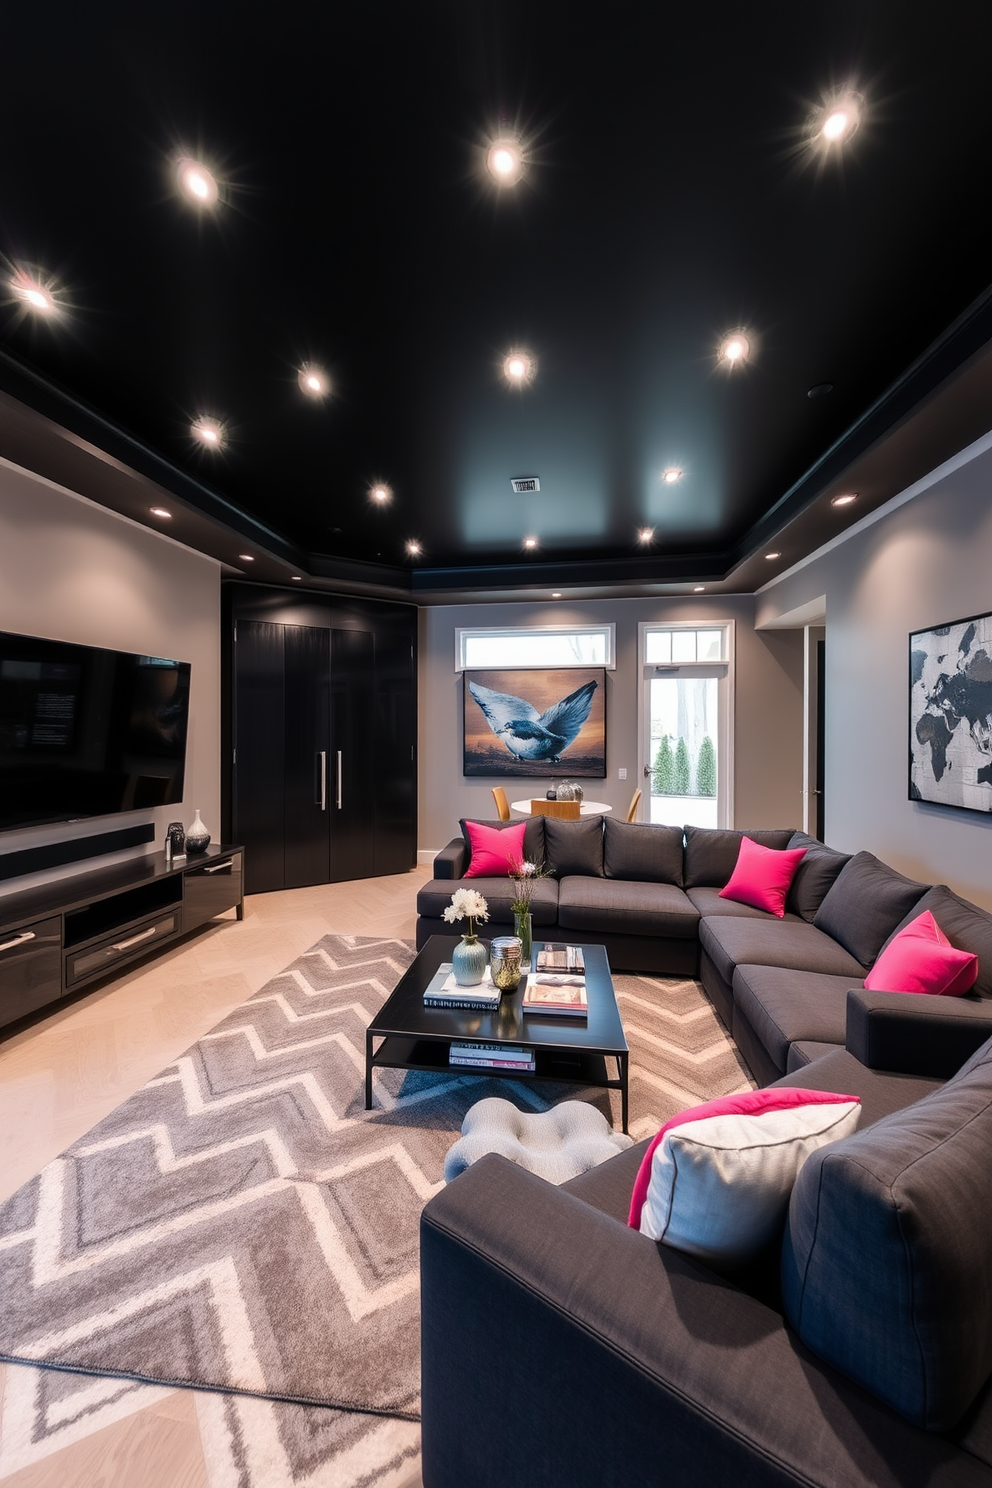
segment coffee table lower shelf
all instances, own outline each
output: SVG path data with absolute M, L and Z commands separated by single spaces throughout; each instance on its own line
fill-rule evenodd
M 371 1081 L 373 1068 L 397 1068 L 497 1078 L 524 1079 L 550 1079 L 572 1084 L 617 1090 L 626 1095 L 624 1072 L 619 1058 L 563 1049 L 536 1049 L 535 1054 L 536 1070 L 520 1071 L 505 1068 L 471 1067 L 449 1064 L 450 1039 L 435 1040 L 391 1035 L 385 1037 L 366 1061 L 366 1109 L 372 1106 Z M 609 1064 L 611 1060 L 617 1067 L 616 1077 L 610 1078 Z

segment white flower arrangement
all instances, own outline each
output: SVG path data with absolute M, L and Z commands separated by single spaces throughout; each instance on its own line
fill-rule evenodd
M 531 904 L 538 882 L 543 878 L 550 876 L 552 870 L 543 864 L 524 860 L 511 864 L 510 874 L 514 884 L 514 896 L 510 911 L 517 915 L 525 915 L 531 913 Z
M 467 889 L 458 889 L 452 896 L 451 904 L 443 911 L 442 918 L 450 924 L 467 917 L 469 924 L 467 938 L 474 939 L 476 934 L 474 920 L 485 921 L 489 918 L 487 901 L 477 890 Z

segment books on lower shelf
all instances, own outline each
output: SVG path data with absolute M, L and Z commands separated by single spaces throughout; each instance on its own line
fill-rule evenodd
M 455 982 L 451 962 L 442 962 L 423 994 L 424 1007 L 482 1011 L 498 1009 L 502 992 L 492 982 L 488 965 L 483 980 L 479 984 L 466 987 Z
M 587 989 L 584 976 L 537 971 L 529 974 L 522 998 L 522 1011 L 534 1014 L 552 1014 L 560 1016 L 588 1017 Z
M 536 1069 L 535 1052 L 533 1048 L 504 1044 L 492 1044 L 454 1040 L 449 1047 L 449 1065 L 457 1067 L 505 1069 L 522 1073 L 533 1073 Z

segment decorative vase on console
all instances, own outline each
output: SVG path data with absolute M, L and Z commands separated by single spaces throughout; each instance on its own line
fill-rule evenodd
M 483 980 L 488 960 L 486 945 L 479 940 L 475 927 L 475 920 L 485 921 L 488 917 L 488 907 L 485 899 L 477 890 L 461 889 L 453 893 L 451 903 L 443 912 L 442 919 L 451 924 L 463 919 L 468 919 L 469 929 L 452 953 L 452 968 L 455 981 L 459 986 L 476 986 Z
M 194 820 L 187 829 L 185 840 L 187 854 L 197 854 L 205 851 L 211 840 L 211 835 L 201 818 L 199 807 L 195 811 Z

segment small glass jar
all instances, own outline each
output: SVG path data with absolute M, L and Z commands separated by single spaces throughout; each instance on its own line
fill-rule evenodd
M 503 936 L 492 939 L 490 954 L 490 967 L 493 984 L 502 992 L 515 990 L 521 980 L 522 960 L 522 942 L 517 936 Z

